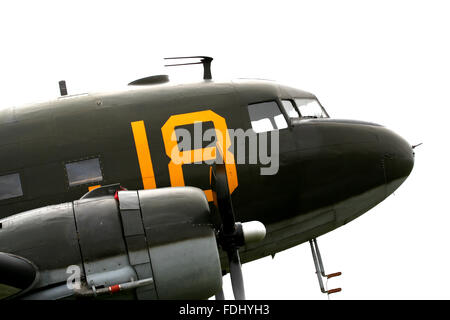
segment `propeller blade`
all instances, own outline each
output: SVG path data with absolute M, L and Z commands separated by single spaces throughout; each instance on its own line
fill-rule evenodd
M 224 164 L 216 164 L 214 169 L 212 171 L 212 175 L 214 182 L 215 193 L 219 211 L 222 219 L 223 231 L 227 234 L 233 233 L 235 226 L 235 218 L 230 195 L 226 172 L 226 168 Z
M 211 174 L 210 179 L 214 202 L 219 212 L 221 220 L 221 226 L 219 236 L 219 242 L 221 246 L 227 253 L 229 264 L 232 287 L 234 296 L 236 300 L 245 300 L 245 293 L 243 277 L 238 248 L 244 244 L 244 236 L 242 224 L 235 222 L 235 217 L 228 184 L 226 168 L 225 164 L 220 160 L 215 163 L 210 172 Z M 222 153 L 217 149 L 217 157 L 220 158 Z M 215 298 L 220 299 L 220 293 Z M 252 237 L 254 232 L 249 232 Z M 260 228 L 255 228 L 259 231 Z
M 246 300 L 245 293 L 244 284 L 242 270 L 240 260 L 239 253 L 237 249 L 228 252 L 229 263 L 231 280 L 233 292 L 235 300 Z
M 224 291 L 223 293 L 223 288 L 221 288 L 219 292 L 217 292 L 215 296 L 215 300 L 225 300 Z

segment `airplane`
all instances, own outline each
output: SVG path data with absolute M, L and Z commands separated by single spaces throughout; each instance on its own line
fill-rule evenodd
M 235 299 L 246 299 L 241 264 L 271 255 L 306 242 L 310 243 L 321 291 L 330 295 L 341 289 L 324 290 L 322 279 L 341 275 L 325 273 L 316 238 L 356 219 L 392 194 L 408 177 L 414 165 L 414 147 L 393 131 L 376 123 L 332 118 L 314 94 L 267 80 L 241 79 L 224 82 L 213 81 L 211 73 L 211 56 L 166 58 L 192 62 L 169 64 L 170 67 L 197 64 L 203 65 L 203 80 L 195 83 L 172 83 L 166 75 L 151 76 L 133 81 L 123 90 L 103 93 L 69 95 L 65 81 L 59 83 L 61 96 L 53 101 L 0 110 L 0 296 L 6 299 L 45 300 L 68 299 L 207 299 L 214 296 L 223 300 L 222 277 L 229 272 Z M 194 135 L 194 141 L 189 141 L 187 133 Z

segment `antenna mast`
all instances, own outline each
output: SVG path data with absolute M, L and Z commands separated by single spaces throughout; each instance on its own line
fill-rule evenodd
M 194 64 L 202 64 L 204 69 L 203 79 L 206 80 L 210 80 L 212 79 L 211 68 L 211 63 L 213 59 L 212 57 L 204 56 L 189 56 L 185 57 L 172 57 L 164 58 L 165 60 L 174 59 L 200 59 L 200 61 L 199 62 L 185 63 L 173 64 L 165 65 L 166 67 L 173 66 L 193 65 Z

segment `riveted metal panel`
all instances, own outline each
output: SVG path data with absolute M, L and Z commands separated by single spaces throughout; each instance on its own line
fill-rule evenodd
M 78 265 L 81 269 L 81 259 L 74 219 L 72 202 L 63 204 L 45 207 L 29 211 L 6 218 L 2 220 L 2 227 L 0 230 L 0 252 L 6 252 L 23 257 L 34 263 L 40 271 L 39 281 L 36 287 L 43 285 L 50 285 L 54 283 L 66 281 L 68 276 L 66 272 L 67 267 L 71 265 Z
M 140 190 L 139 193 L 142 215 L 147 238 L 150 247 L 172 242 L 190 239 L 199 235 L 203 226 L 209 231 L 211 224 L 211 217 L 208 202 L 202 190 L 191 187 L 176 187 L 172 188 L 164 188 L 152 190 Z
M 150 261 L 147 244 L 145 236 L 141 235 L 129 237 L 126 238 L 130 263 L 134 265 L 151 262 Z
M 154 283 L 151 284 L 137 289 L 136 292 L 138 299 L 143 300 L 154 299 L 158 299 L 158 298 Z M 134 265 L 135 270 L 138 276 L 138 279 L 144 279 L 152 277 L 153 279 L 153 272 L 150 263 L 141 263 L 143 264 Z
M 122 210 L 121 208 L 121 216 L 123 225 L 124 233 L 125 236 L 143 235 L 144 234 L 144 230 L 141 217 L 141 213 L 140 210 Z
M 153 278 L 153 274 L 148 247 L 141 214 L 138 193 L 137 191 L 120 191 L 118 194 L 120 206 L 120 215 L 123 227 L 129 262 L 135 269 L 138 279 L 142 279 Z M 153 282 L 152 284 L 136 289 L 136 294 L 138 299 L 158 299 Z
M 79 237 L 79 241 L 83 258 L 86 276 L 97 273 L 119 269 L 128 264 L 128 260 L 126 248 L 122 233 L 122 227 L 119 215 L 118 207 L 115 199 L 109 195 L 105 197 L 82 200 L 74 202 L 74 209 Z
M 159 299 L 205 299 L 216 293 L 222 285 L 222 274 L 215 235 L 211 223 L 211 216 L 208 203 L 203 191 L 197 188 L 187 187 L 165 188 L 153 190 L 139 190 L 139 196 L 152 266 L 156 291 Z
M 137 191 L 120 191 L 120 209 L 123 210 L 139 210 L 140 208 L 138 195 Z
M 87 283 L 89 287 L 96 286 L 110 286 L 115 285 L 119 283 L 124 283 L 129 282 L 136 279 L 136 275 L 135 270 L 130 266 L 128 265 L 121 268 L 115 270 L 95 273 L 91 274 L 87 277 Z M 103 265 L 106 265 L 112 262 L 108 259 L 98 262 Z
M 120 209 L 122 222 L 125 236 L 142 235 L 144 234 L 144 232 L 141 215 L 140 208 L 139 200 L 137 191 L 119 191 L 119 197 L 120 201 L 119 202 Z

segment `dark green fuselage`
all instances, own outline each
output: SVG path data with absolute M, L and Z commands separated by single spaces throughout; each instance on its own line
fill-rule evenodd
M 273 100 L 289 99 L 315 96 L 299 90 L 264 81 L 242 81 L 223 83 L 207 81 L 195 84 L 132 86 L 121 92 L 62 97 L 52 102 L 0 110 L 0 176 L 12 173 L 20 173 L 23 196 L 0 201 L 0 218 L 43 206 L 76 200 L 86 193 L 89 186 L 119 183 L 130 191 L 144 188 L 131 122 L 144 120 L 157 188 L 171 186 L 168 166 L 170 159 L 166 154 L 161 128 L 172 115 L 211 110 L 225 119 L 228 129 L 250 129 L 251 125 L 247 108 L 249 104 Z M 390 130 L 375 123 L 328 119 L 299 119 L 280 131 L 279 168 L 277 175 L 260 175 L 261 164 L 236 164 L 238 185 L 232 196 L 237 221 L 259 220 L 267 226 L 268 235 L 262 243 L 244 248 L 243 261 L 247 261 L 285 249 L 330 231 L 361 215 L 391 194 L 408 177 L 413 165 L 413 151 L 408 143 Z M 65 167 L 65 163 L 95 157 L 100 159 L 103 181 L 70 187 Z M 207 165 L 187 164 L 183 166 L 185 185 L 209 190 L 209 169 Z

